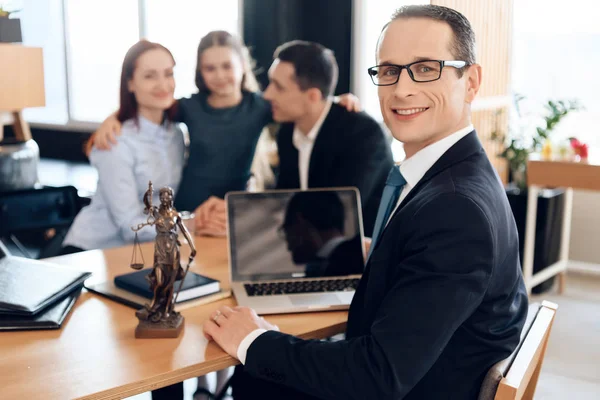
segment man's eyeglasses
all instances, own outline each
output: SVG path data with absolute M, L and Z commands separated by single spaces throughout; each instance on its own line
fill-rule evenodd
M 374 66 L 368 69 L 368 73 L 375 85 L 380 86 L 388 86 L 396 84 L 399 80 L 402 70 L 406 69 L 411 79 L 415 82 L 430 82 L 440 79 L 443 68 L 447 66 L 459 69 L 468 65 L 465 61 L 422 60 L 424 61 L 418 61 L 405 65 L 387 64 Z

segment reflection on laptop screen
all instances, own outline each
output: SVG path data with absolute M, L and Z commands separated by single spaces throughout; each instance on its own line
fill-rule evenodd
M 357 191 L 352 189 L 337 190 L 277 191 L 258 193 L 233 193 L 228 196 L 229 238 L 232 273 L 232 280 L 237 281 L 252 281 L 270 279 L 284 279 L 306 277 L 346 276 L 363 273 L 363 259 L 361 217 Z
M 4 258 L 5 256 L 9 255 L 9 253 L 7 249 L 0 239 L 0 259 Z

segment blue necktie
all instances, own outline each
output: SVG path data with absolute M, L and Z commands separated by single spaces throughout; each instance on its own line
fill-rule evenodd
M 392 167 L 386 181 L 378 211 L 374 228 L 369 254 L 369 258 L 377 243 L 392 212 L 395 208 L 401 192 L 406 182 L 400 171 L 399 166 L 396 165 Z

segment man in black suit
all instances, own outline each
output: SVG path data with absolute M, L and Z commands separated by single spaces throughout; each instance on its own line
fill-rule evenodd
M 364 112 L 354 112 L 332 102 L 331 98 L 337 84 L 338 68 L 333 52 L 317 43 L 301 41 L 293 41 L 282 45 L 275 51 L 273 63 L 269 71 L 270 83 L 264 93 L 264 98 L 271 103 L 274 121 L 283 122 L 278 133 L 277 142 L 280 162 L 277 188 L 284 189 L 354 186 L 360 189 L 365 235 L 371 236 L 381 195 L 387 174 L 393 163 L 390 146 L 379 124 Z
M 244 373 L 236 375 L 234 394 L 236 398 L 405 399 L 476 399 L 484 376 L 492 365 L 508 356 L 517 347 L 527 311 L 527 297 L 521 274 L 516 226 L 503 188 L 471 125 L 471 105 L 480 87 L 481 67 L 475 63 L 474 35 L 468 19 L 454 10 L 442 6 L 423 5 L 400 8 L 382 32 L 377 53 L 377 66 L 368 69 L 373 81 L 377 85 L 382 113 L 394 137 L 404 143 L 407 159 L 390 171 L 376 222 L 370 256 L 349 312 L 346 339 L 338 342 L 307 341 L 278 332 L 275 327 L 248 309 L 220 307 L 204 325 L 204 333 L 244 364 Z
M 289 201 L 280 231 L 288 246 L 294 264 L 306 264 L 306 277 L 341 276 L 347 275 L 362 274 L 364 268 L 362 246 L 359 234 L 349 238 L 345 236 L 345 219 L 346 215 L 342 201 L 336 193 L 325 191 L 308 191 L 295 194 Z
M 281 124 L 277 137 L 279 168 L 276 188 L 281 189 L 299 189 L 352 186 L 359 189 L 361 200 L 364 232 L 366 236 L 371 236 L 386 176 L 393 163 L 390 145 L 379 124 L 367 114 L 348 109 L 355 98 L 348 94 L 345 98 L 345 105 L 334 102 L 333 93 L 338 81 L 338 66 L 333 52 L 318 43 L 302 41 L 292 41 L 278 47 L 274 55 L 274 61 L 269 70 L 270 82 L 264 93 L 264 98 L 272 104 L 273 119 Z M 212 196 L 199 210 L 203 219 L 213 220 L 213 226 L 221 225 L 224 230 L 225 212 L 224 200 Z

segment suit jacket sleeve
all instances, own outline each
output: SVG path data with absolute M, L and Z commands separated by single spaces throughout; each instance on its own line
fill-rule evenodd
M 338 342 L 305 341 L 282 333 L 269 331 L 257 338 L 248 349 L 245 367 L 248 372 L 258 377 L 280 383 L 325 399 L 403 398 L 433 365 L 455 332 L 480 304 L 485 293 L 494 264 L 493 233 L 489 222 L 481 209 L 469 198 L 454 193 L 437 195 L 413 215 L 414 234 L 403 243 L 397 243 L 398 259 L 391 259 L 392 252 L 374 251 L 369 264 L 369 269 L 384 268 L 391 274 L 389 287 L 375 289 L 387 292 L 366 335 Z
M 392 163 L 391 150 L 384 133 L 378 123 L 373 120 L 367 120 L 356 127 L 352 135 L 348 140 L 348 146 L 344 150 L 341 161 L 334 177 L 332 186 L 355 186 L 359 189 L 362 199 L 369 199 L 372 195 L 374 190 L 382 184 L 377 178 L 381 176 L 380 171 L 383 168 L 390 168 Z

